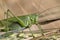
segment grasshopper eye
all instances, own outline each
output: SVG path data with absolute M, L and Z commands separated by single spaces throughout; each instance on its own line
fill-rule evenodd
M 31 22 L 32 21 L 35 19 L 31 18 Z

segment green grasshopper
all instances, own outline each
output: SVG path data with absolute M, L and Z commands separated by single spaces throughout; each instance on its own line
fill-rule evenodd
M 13 24 L 17 24 L 20 25 L 23 29 L 25 26 L 25 28 L 32 24 L 37 24 L 38 19 L 37 21 L 38 16 L 35 14 L 31 14 L 31 15 L 19 16 L 16 17 L 17 16 L 13 15 L 15 17 L 7 18 L 9 19 L 5 19 L 1 21 L 0 22 L 1 25 L 0 26 L 6 26 L 8 23 L 8 26 L 14 26 L 12 25 L 16 26 Z M 11 12 L 12 13 L 10 10 L 7 10 L 7 12 Z M 7 20 L 9 21 L 7 22 L 6 20 Z M 10 30 L 10 29 L 9 28 L 9 30 Z
M 0 26 L 4 27 L 5 25 L 5 28 L 1 31 L 10 31 L 12 32 L 8 32 L 2 35 L 0 35 L 0 38 L 2 36 L 6 37 L 7 36 L 7 37 L 15 32 L 19 32 L 27 28 L 29 28 L 30 32 L 31 32 L 33 37 L 34 37 L 32 32 L 30 28 L 30 26 L 32 26 L 34 24 L 38 25 L 38 27 L 42 35 L 44 36 L 43 31 L 43 30 L 39 24 L 39 23 L 38 19 L 40 15 L 34 13 L 34 14 L 27 15 L 21 16 L 15 16 L 8 8 L 7 12 L 4 13 L 7 15 L 7 19 L 0 20 Z M 10 16 L 12 16 L 8 14 L 11 14 L 14 16 L 10 18 L 8 18 L 8 15 Z M 40 13 L 42 13 L 46 11 L 45 9 L 43 12 Z M 46 10 L 52 9 L 50 8 Z M 60 6 L 56 6 L 59 7 L 60 7 Z M 52 7 L 55 8 L 57 7 Z M 7 33 L 8 35 L 6 35 Z
M 7 36 L 11 35 L 11 33 L 13 33 L 13 32 L 19 32 L 27 28 L 29 28 L 30 32 L 31 32 L 33 37 L 34 37 L 32 31 L 31 31 L 30 26 L 32 26 L 34 24 L 38 25 L 38 20 L 37 20 L 38 19 L 38 14 L 30 14 L 30 15 L 24 15 L 24 16 L 16 16 L 8 9 L 7 12 L 5 12 L 7 15 L 12 14 L 14 17 L 8 18 L 8 16 L 7 16 L 7 19 L 5 19 L 0 21 L 0 26 L 3 26 L 3 27 L 5 26 L 5 28 L 3 29 L 4 31 L 11 31 L 11 33 L 10 32 L 8 32 L 9 35 L 6 35 L 7 33 L 4 34 L 0 36 L 4 36 L 5 35 L 6 38 Z M 43 33 L 41 27 L 40 27 L 40 30 L 43 36 Z M 10 15 L 11 16 L 11 15 Z M 10 33 L 10 34 L 9 33 Z

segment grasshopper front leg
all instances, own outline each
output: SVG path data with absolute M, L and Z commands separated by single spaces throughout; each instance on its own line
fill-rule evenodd
M 43 29 L 42 29 L 40 24 L 37 24 L 37 26 L 39 30 L 40 31 L 42 36 L 44 36 L 44 32 Z
M 33 38 L 35 38 L 35 36 L 33 34 L 32 30 L 30 29 L 31 25 L 29 25 L 29 27 L 30 33 L 31 33 Z

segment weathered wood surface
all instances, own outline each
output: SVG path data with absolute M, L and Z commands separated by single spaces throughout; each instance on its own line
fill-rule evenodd
M 60 35 L 60 31 L 59 33 L 58 30 L 54 30 L 49 32 L 45 33 L 44 32 L 45 36 L 44 37 L 47 38 L 51 36 L 52 34 L 52 37 L 55 33 L 59 34 L 55 36 L 57 36 Z M 39 40 L 40 38 L 44 38 L 42 37 L 44 36 L 40 36 L 30 39 L 33 40 Z

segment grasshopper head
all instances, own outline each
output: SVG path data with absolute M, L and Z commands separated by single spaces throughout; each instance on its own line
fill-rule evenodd
M 32 14 L 30 15 L 30 19 L 32 23 L 33 24 L 37 24 L 38 20 L 38 15 L 36 14 Z

